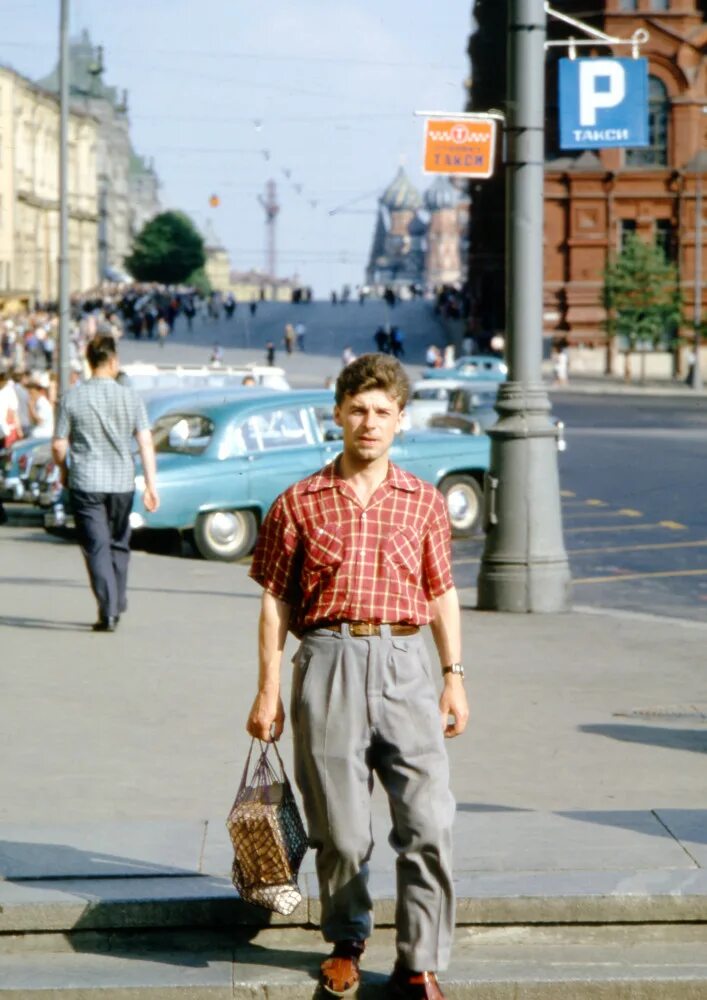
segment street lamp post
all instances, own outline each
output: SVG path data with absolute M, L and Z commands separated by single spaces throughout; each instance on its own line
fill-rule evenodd
M 701 391 L 703 387 L 700 358 L 701 344 L 702 308 L 702 220 L 703 206 L 702 173 L 701 165 L 698 165 L 698 171 L 696 176 L 695 223 L 695 269 L 693 318 L 694 330 L 694 344 L 693 349 L 694 357 L 691 386 L 694 390 Z
M 507 195 L 507 354 L 510 380 L 500 386 L 497 400 L 498 423 L 489 431 L 492 441 L 491 466 L 486 481 L 486 540 L 478 583 L 479 609 L 515 612 L 552 612 L 568 610 L 570 575 L 562 534 L 556 429 L 550 418 L 550 403 L 542 379 L 544 126 L 546 12 L 543 0 L 509 0 L 509 61 Z
M 69 0 L 61 0 L 60 6 L 59 85 L 60 118 L 59 139 L 59 218 L 58 299 L 59 322 L 58 341 L 58 377 L 59 399 L 61 399 L 69 387 L 70 360 L 69 353 L 69 281 L 68 188 L 68 143 L 69 87 L 68 33 L 69 25 Z

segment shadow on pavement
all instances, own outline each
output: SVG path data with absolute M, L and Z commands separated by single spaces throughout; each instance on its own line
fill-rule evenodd
M 624 829 L 643 834 L 664 837 L 669 834 L 689 852 L 682 842 L 707 844 L 707 809 L 661 809 L 657 807 L 651 810 L 574 810 L 556 814 L 573 820 Z
M 91 631 L 91 624 L 87 622 L 77 622 L 55 621 L 45 619 L 16 616 L 0 616 L 0 626 L 15 628 L 68 631 Z
M 608 737 L 617 740 L 680 750 L 686 750 L 699 753 L 707 753 L 707 729 L 691 729 L 669 728 L 658 726 L 622 724 L 591 724 L 578 727 L 580 732 Z

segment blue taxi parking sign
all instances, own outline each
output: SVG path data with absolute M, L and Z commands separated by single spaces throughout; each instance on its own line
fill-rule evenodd
M 649 145 L 648 98 L 648 63 L 646 59 L 619 58 L 600 58 L 572 59 L 566 58 L 559 61 L 560 143 L 563 149 L 594 149 L 612 147 L 640 147 Z

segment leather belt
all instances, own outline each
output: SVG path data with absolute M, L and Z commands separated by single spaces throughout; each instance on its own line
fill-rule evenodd
M 348 625 L 349 635 L 353 637 L 369 637 L 381 635 L 381 624 L 368 621 L 350 621 L 346 622 L 332 622 L 323 624 L 315 628 L 323 628 L 342 633 L 342 624 Z M 389 626 L 391 635 L 398 636 L 404 636 L 416 634 L 420 631 L 420 627 L 416 625 L 399 623 L 381 623 Z

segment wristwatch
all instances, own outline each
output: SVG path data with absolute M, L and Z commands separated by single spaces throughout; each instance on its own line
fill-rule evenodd
M 463 681 L 464 677 L 464 668 L 462 663 L 451 663 L 453 664 L 442 667 L 442 675 L 455 674 L 460 676 Z

